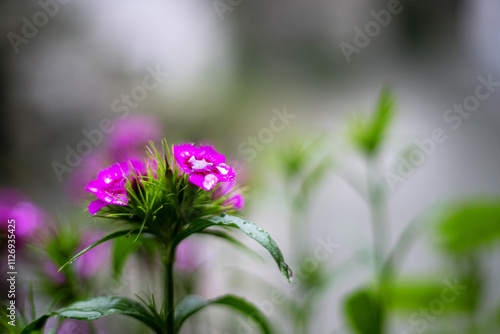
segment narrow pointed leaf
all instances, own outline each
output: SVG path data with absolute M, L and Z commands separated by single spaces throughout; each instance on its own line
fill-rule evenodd
M 210 305 L 223 305 L 234 309 L 243 314 L 251 317 L 259 327 L 264 334 L 270 334 L 271 331 L 265 317 L 258 308 L 244 299 L 233 295 L 227 295 L 210 300 L 205 300 L 198 296 L 189 295 L 183 298 L 177 306 L 175 312 L 175 320 L 176 332 L 178 332 L 184 322 L 192 315 Z
M 375 110 L 370 119 L 356 119 L 351 126 L 351 129 L 354 142 L 369 155 L 373 155 L 377 152 L 386 136 L 390 125 L 394 117 L 394 97 L 390 90 L 385 86 L 380 93 Z
M 123 314 L 135 318 L 154 330 L 157 333 L 162 333 L 162 329 L 161 325 L 142 305 L 137 302 L 127 298 L 117 297 L 99 297 L 93 299 L 77 302 L 53 312 L 47 313 L 34 321 L 24 328 L 21 334 L 28 334 L 43 329 L 45 323 L 50 316 L 59 316 L 62 318 L 68 318 L 80 320 L 94 320 L 106 316 L 117 314 Z
M 203 219 L 199 219 L 191 223 L 185 230 L 180 233 L 174 241 L 174 244 L 178 244 L 184 239 L 193 234 L 198 233 L 211 226 L 225 226 L 239 229 L 258 242 L 269 251 L 275 260 L 283 276 L 289 281 L 291 280 L 293 273 L 285 261 L 281 251 L 275 242 L 266 231 L 251 222 L 242 219 L 238 217 L 223 214 L 221 215 Z
M 66 266 L 71 263 L 80 256 L 82 255 L 91 249 L 99 245 L 100 244 L 113 239 L 124 236 L 128 234 L 132 234 L 133 233 L 129 230 L 125 230 L 121 231 L 118 231 L 108 235 L 95 242 L 74 256 L 63 265 L 59 270 L 60 271 Z
M 381 92 L 378 100 L 376 109 L 372 125 L 372 129 L 373 143 L 376 146 L 380 141 L 384 137 L 390 123 L 394 115 L 394 98 L 390 90 L 386 87 L 384 87 Z

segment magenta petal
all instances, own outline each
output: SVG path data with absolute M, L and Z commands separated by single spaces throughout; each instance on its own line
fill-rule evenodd
M 200 174 L 191 174 L 189 177 L 188 181 L 199 187 L 203 188 L 203 186 L 204 176 Z
M 173 148 L 176 161 L 185 173 L 190 174 L 189 181 L 192 183 L 208 191 L 214 188 L 218 182 L 228 182 L 233 181 L 235 177 L 235 173 L 234 169 L 225 164 L 225 156 L 219 153 L 211 146 L 205 145 L 198 148 L 191 144 L 181 144 L 183 145 L 178 145 Z M 227 190 L 220 189 L 219 193 Z
M 87 191 L 95 194 L 104 186 L 102 182 L 98 179 L 96 180 L 92 180 L 86 185 L 85 190 Z
M 218 178 L 216 174 L 207 174 L 205 175 L 197 173 L 198 174 L 191 174 L 188 180 L 195 185 L 208 191 L 212 190 L 218 182 Z
M 99 211 L 99 209 L 108 204 L 119 205 L 127 205 L 128 202 L 126 194 L 127 175 L 132 168 L 136 174 L 140 175 L 144 170 L 144 164 L 137 160 L 129 160 L 122 163 L 116 163 L 110 167 L 99 172 L 97 179 L 89 182 L 85 189 L 95 195 L 99 200 L 92 202 L 89 211 L 93 214 Z
M 174 155 L 176 161 L 180 166 L 183 170 L 184 172 L 189 173 L 191 172 L 191 167 L 189 163 L 188 162 L 189 158 L 194 155 L 197 150 L 194 145 L 190 144 L 184 144 L 180 145 L 176 145 L 173 147 Z
M 220 164 L 225 162 L 225 157 L 224 155 L 219 153 L 211 146 L 200 146 L 195 153 L 198 157 L 199 158 L 203 158 L 208 161 L 216 165 Z
M 231 205 L 237 210 L 241 210 L 243 209 L 245 204 L 245 200 L 243 195 L 239 193 L 236 194 L 228 198 L 223 204 L 223 205 L 227 206 Z
M 120 177 L 120 174 L 122 174 L 120 164 L 116 163 L 111 166 L 105 169 L 100 171 L 98 174 L 97 180 L 106 184 L 110 183 L 111 181 Z
M 220 163 L 222 164 L 217 165 L 216 169 L 219 175 L 219 180 L 223 182 L 226 182 L 233 181 L 235 177 L 235 170 L 224 163 Z
M 90 214 L 94 215 L 102 208 L 108 205 L 108 203 L 106 203 L 100 200 L 94 200 L 89 204 L 89 208 L 88 209 Z

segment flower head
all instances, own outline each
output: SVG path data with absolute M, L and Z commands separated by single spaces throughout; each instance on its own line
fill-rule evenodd
M 97 179 L 89 182 L 86 187 L 85 190 L 94 194 L 98 199 L 91 202 L 89 206 L 89 211 L 91 214 L 95 214 L 102 208 L 108 205 L 127 205 L 128 201 L 127 199 L 125 186 L 129 176 L 133 173 L 138 174 L 136 175 L 144 174 L 144 164 L 137 160 L 128 160 L 127 162 L 121 163 L 116 163 L 110 167 L 99 172 Z
M 225 163 L 225 156 L 217 152 L 210 146 L 202 146 L 198 148 L 190 144 L 179 145 L 169 148 L 165 140 L 160 153 L 152 143 L 148 151 L 148 158 L 141 163 L 134 161 L 115 164 L 99 173 L 97 179 L 89 182 L 86 189 L 98 198 L 89 205 L 89 213 L 94 214 L 100 212 L 101 216 L 126 222 L 139 229 L 139 234 L 147 232 L 156 236 L 166 244 L 184 227 L 197 219 L 223 213 L 241 207 L 242 197 L 230 198 L 238 192 L 234 189 L 222 196 L 213 196 L 218 191 L 216 186 L 234 181 L 235 171 Z M 106 206 L 106 211 L 101 209 Z
M 225 164 L 225 156 L 219 153 L 211 146 L 201 146 L 198 148 L 191 144 L 174 145 L 174 153 L 175 159 L 185 173 L 189 174 L 189 181 L 199 187 L 209 191 L 213 189 L 217 183 L 223 182 L 234 181 L 235 173 L 234 169 Z

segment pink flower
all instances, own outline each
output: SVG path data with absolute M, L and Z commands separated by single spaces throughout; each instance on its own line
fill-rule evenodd
M 86 187 L 85 190 L 94 194 L 99 199 L 92 201 L 89 205 L 89 212 L 94 215 L 102 208 L 108 205 L 127 205 L 128 201 L 126 195 L 126 190 L 125 186 L 128 176 L 133 172 L 139 175 L 145 173 L 143 164 L 137 160 L 128 160 L 127 162 L 121 163 L 116 163 L 110 167 L 99 172 L 97 179 L 89 182 Z
M 225 164 L 225 156 L 215 151 L 215 149 L 211 146 L 201 146 L 198 148 L 191 144 L 183 144 L 181 145 L 176 145 L 173 149 L 176 162 L 179 164 L 183 171 L 190 175 L 188 180 L 197 186 L 209 191 L 213 189 L 218 182 L 223 182 L 234 181 L 235 173 L 234 169 Z
M 245 201 L 244 196 L 240 193 L 235 193 L 226 200 L 223 204 L 225 206 L 231 206 L 235 209 L 237 210 L 241 210 L 243 209 L 245 205 Z
M 74 262 L 78 275 L 83 279 L 87 279 L 93 276 L 99 272 L 99 270 L 106 268 L 109 264 L 110 247 L 109 243 L 104 243 L 88 251 L 78 258 Z M 83 234 L 78 251 L 82 250 L 102 237 L 101 233 L 93 232 L 87 232 Z
M 7 188 L 0 190 L 0 230 L 8 231 L 8 220 L 15 220 L 15 227 L 16 243 L 26 241 L 36 235 L 37 230 L 39 230 L 45 222 L 45 215 L 42 210 L 23 195 L 20 190 Z
M 126 159 L 143 157 L 145 154 L 146 147 L 150 141 L 155 141 L 160 139 L 162 131 L 159 120 L 152 116 L 135 115 L 137 116 L 130 116 L 122 120 L 118 120 L 114 122 L 114 130 L 110 135 L 109 140 L 106 145 L 107 151 L 113 161 L 123 161 Z
M 220 183 L 219 187 L 216 190 L 213 195 L 213 198 L 219 198 L 230 193 L 232 194 L 223 203 L 224 206 L 231 206 L 237 210 L 241 210 L 244 208 L 245 202 L 244 196 L 241 193 L 237 188 L 236 182 L 234 181 Z
M 96 147 L 91 154 L 82 158 L 82 162 L 73 172 L 69 177 L 67 185 L 67 190 L 72 198 L 78 203 L 85 198 L 86 194 L 84 190 L 86 183 L 100 170 L 108 166 L 111 162 L 124 161 L 130 159 L 141 159 L 146 157 L 146 147 L 150 141 L 156 141 L 160 139 L 162 131 L 161 126 L 161 122 L 155 116 L 139 115 L 131 115 L 122 120 L 118 119 L 113 122 L 112 131 L 107 137 L 103 146 L 99 148 Z

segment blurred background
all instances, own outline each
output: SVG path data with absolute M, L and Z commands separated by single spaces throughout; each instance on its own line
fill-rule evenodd
M 52 217 L 78 216 L 97 224 L 85 210 L 88 197 L 69 196 L 69 190 L 85 164 L 69 154 L 82 149 L 81 160 L 102 150 L 117 123 L 148 118 L 145 142 L 165 137 L 170 143 L 209 142 L 245 171 L 246 205 L 243 215 L 269 231 L 295 268 L 327 237 L 338 246 L 320 267 L 336 275 L 335 285 L 329 283 L 308 310 L 311 320 L 299 326 L 289 319 L 292 312 L 275 303 L 269 315 L 278 333 L 379 333 L 357 328 L 345 307 L 347 295 L 374 280 L 368 248 L 372 240 L 370 208 L 355 187 L 364 184 L 369 169 L 349 138 L 354 116 L 370 117 L 383 87 L 389 87 L 395 97 L 395 114 L 378 155 L 379 183 L 387 186 L 387 171 L 396 172 L 409 146 L 430 139 L 437 128 L 447 137 L 437 144 L 413 173 L 387 192 L 384 241 L 386 253 L 395 246 L 406 227 L 415 219 L 452 221 L 435 210 L 456 201 L 498 203 L 500 159 L 500 2 L 493 0 L 392 1 L 343 0 L 333 1 L 165 0 L 135 1 L 1 0 L 0 5 L 0 106 L 0 156 L 0 182 L 2 187 L 17 188 Z M 447 255 L 431 222 L 409 248 L 398 275 L 405 278 L 386 324 L 386 333 L 493 333 L 499 330 L 500 297 L 497 243 L 467 251 L 467 265 L 461 262 L 465 255 Z M 307 289 L 297 298 L 297 289 L 287 285 L 269 259 L 255 262 L 244 253 L 231 254 L 227 245 L 203 240 L 203 282 L 197 291 L 209 297 L 235 291 L 263 307 L 274 287 L 304 306 L 312 291 Z M 430 307 L 447 283 L 462 279 L 464 272 L 478 271 L 482 267 L 484 275 L 464 291 L 476 291 L 471 299 L 449 304 L 427 317 L 417 312 Z M 226 328 L 214 321 L 207 327 L 205 314 L 185 330 L 200 333 L 247 332 L 236 318 Z M 299 187 L 311 165 L 323 167 L 312 172 L 318 179 L 305 190 Z M 149 286 L 136 277 L 133 289 L 120 289 L 120 294 L 132 294 Z M 458 112 L 455 105 L 471 102 L 473 111 Z M 458 320 L 462 311 L 475 320 L 465 326 Z M 95 134 L 91 148 L 83 147 L 89 133 Z M 51 302 L 41 300 L 39 309 L 46 312 Z M 233 318 L 222 310 L 214 310 L 216 316 Z M 500 225 L 499 217 L 490 215 L 492 226 Z M 425 287 L 407 283 L 425 280 Z M 476 224 L 475 218 L 456 224 Z

